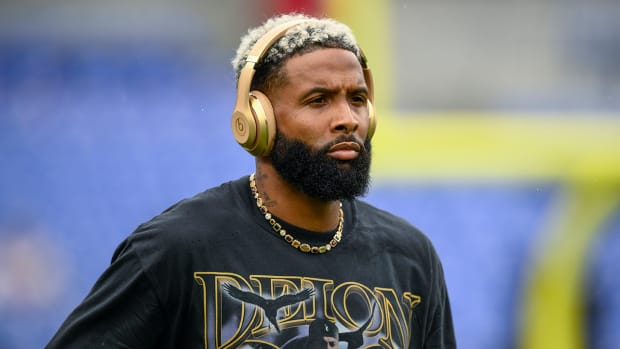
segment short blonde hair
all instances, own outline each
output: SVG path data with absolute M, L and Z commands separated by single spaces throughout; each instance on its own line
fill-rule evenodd
M 237 81 L 241 70 L 245 65 L 248 54 L 259 39 L 274 27 L 287 22 L 303 19 L 307 21 L 289 29 L 263 56 L 257 64 L 256 69 L 266 65 L 278 66 L 286 60 L 297 53 L 304 52 L 310 49 L 319 47 L 332 48 L 342 48 L 352 52 L 362 61 L 361 55 L 355 38 L 351 30 L 348 26 L 329 18 L 317 18 L 302 14 L 293 13 L 280 15 L 270 18 L 258 27 L 250 29 L 246 35 L 242 37 L 241 42 L 231 63 L 234 69 Z

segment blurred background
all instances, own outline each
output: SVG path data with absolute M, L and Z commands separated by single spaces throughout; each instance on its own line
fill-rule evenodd
M 117 244 L 140 224 L 180 199 L 253 171 L 253 159 L 235 143 L 228 124 L 236 93 L 230 61 L 243 33 L 275 13 L 293 11 L 332 16 L 352 26 L 367 56 L 375 78 L 379 127 L 374 139 L 373 187 L 365 200 L 405 217 L 431 237 L 444 263 L 460 349 L 537 348 L 620 348 L 620 101 L 620 2 L 613 0 L 469 0 L 322 1 L 318 0 L 223 1 L 207 0 L 130 0 L 86 1 L 1 0 L 0 15 L 0 349 L 42 348 L 71 310 L 79 303 L 108 263 Z

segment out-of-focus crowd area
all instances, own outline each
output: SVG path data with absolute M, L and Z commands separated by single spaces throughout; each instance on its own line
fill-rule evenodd
M 444 264 L 460 349 L 620 348 L 620 55 L 620 2 L 613 0 L 574 1 L 548 0 L 454 0 L 328 1 L 312 0 L 226 1 L 204 0 L 135 0 L 81 1 L 5 0 L 0 3 L 0 349 L 42 348 L 72 309 L 80 302 L 110 260 L 116 245 L 139 225 L 182 198 L 253 171 L 254 160 L 235 143 L 229 125 L 236 89 L 230 61 L 243 33 L 275 13 L 293 11 L 332 16 L 353 27 L 375 76 L 378 129 L 374 140 L 373 185 L 365 200 L 404 217 L 431 237 Z

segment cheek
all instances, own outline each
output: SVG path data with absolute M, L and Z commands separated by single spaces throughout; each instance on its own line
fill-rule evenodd
M 368 134 L 370 130 L 370 119 L 367 117 L 365 117 L 360 121 L 357 132 L 358 136 L 362 139 L 365 139 Z
M 309 144 L 316 144 L 326 140 L 329 132 L 329 125 L 315 116 L 304 115 L 303 113 L 299 113 L 295 114 L 280 114 L 276 117 L 277 131 L 290 138 L 301 140 Z

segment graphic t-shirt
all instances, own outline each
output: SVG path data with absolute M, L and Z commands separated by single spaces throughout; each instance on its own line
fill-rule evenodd
M 303 348 L 456 348 L 449 302 L 440 261 L 429 239 L 404 220 L 359 200 L 343 201 L 344 225 L 341 242 L 332 250 L 323 254 L 301 253 L 277 234 L 259 211 L 251 194 L 246 176 L 179 202 L 148 222 L 141 225 L 119 245 L 107 270 L 102 274 L 85 299 L 67 318 L 46 348 Z M 311 232 L 288 225 L 286 229 L 298 239 L 317 245 L 329 243 L 334 232 Z

